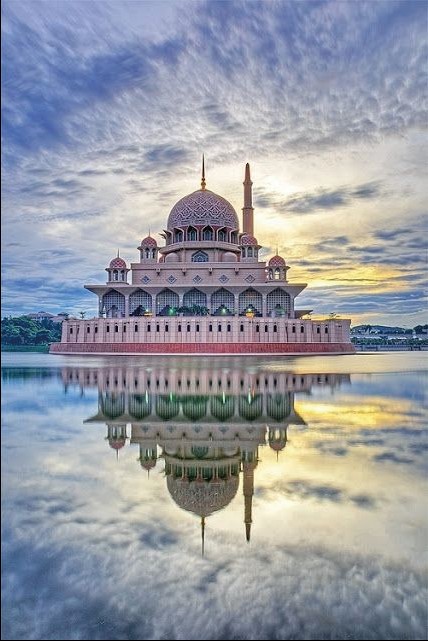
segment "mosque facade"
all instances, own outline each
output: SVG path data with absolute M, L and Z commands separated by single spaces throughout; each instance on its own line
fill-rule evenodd
M 236 211 L 226 199 L 207 189 L 203 162 L 201 188 L 178 201 L 170 212 L 165 230 L 160 234 L 165 241 L 161 247 L 150 234 L 138 245 L 139 261 L 128 265 L 120 255 L 112 259 L 106 270 L 107 278 L 106 284 L 89 284 L 84 286 L 98 298 L 98 315 L 91 319 L 63 321 L 61 342 L 51 345 L 51 353 L 70 354 L 130 354 L 134 353 L 171 354 L 235 354 L 270 353 L 284 354 L 307 353 L 354 353 L 350 337 L 350 319 L 331 318 L 320 321 L 305 318 L 312 310 L 296 308 L 295 301 L 307 284 L 290 282 L 285 258 L 277 254 L 266 262 L 259 257 L 261 246 L 254 234 L 254 210 L 252 202 L 252 185 L 249 163 L 245 167 L 243 219 L 242 232 Z

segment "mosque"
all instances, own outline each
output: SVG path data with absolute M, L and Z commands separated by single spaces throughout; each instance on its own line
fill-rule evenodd
M 171 368 L 167 362 L 160 366 L 134 367 L 122 366 L 63 368 L 61 373 L 65 391 L 78 385 L 82 394 L 86 388 L 98 388 L 98 412 L 86 420 L 85 424 L 102 423 L 106 425 L 106 440 L 118 458 L 126 444 L 139 449 L 137 460 L 146 474 L 161 468 L 165 477 L 168 494 L 178 507 L 197 516 L 200 522 L 203 547 L 206 520 L 213 514 L 226 508 L 237 495 L 242 476 L 243 537 L 250 542 L 253 519 L 253 499 L 255 488 L 255 473 L 260 461 L 260 449 L 269 448 L 278 457 L 286 449 L 289 427 L 307 425 L 294 406 L 295 393 L 310 394 L 312 389 L 326 387 L 333 390 L 351 381 L 348 374 L 299 374 L 268 369 L 251 372 L 242 366 L 229 368 L 205 367 L 197 369 L 192 364 Z
M 295 308 L 295 299 L 308 285 L 289 282 L 287 261 L 277 253 L 266 262 L 259 258 L 261 246 L 254 234 L 254 210 L 252 202 L 252 185 L 249 163 L 245 166 L 243 220 L 241 232 L 237 212 L 226 199 L 207 189 L 203 161 L 200 189 L 184 197 L 173 206 L 163 233 L 164 245 L 160 246 L 150 234 L 138 245 L 139 261 L 128 265 L 119 254 L 107 265 L 107 283 L 84 285 L 98 297 L 98 316 L 91 319 L 72 319 L 63 321 L 61 343 L 51 344 L 51 352 L 59 354 L 252 354 L 256 353 L 297 354 L 351 353 L 355 351 L 350 339 L 350 319 L 331 318 L 320 321 L 305 318 L 312 310 Z

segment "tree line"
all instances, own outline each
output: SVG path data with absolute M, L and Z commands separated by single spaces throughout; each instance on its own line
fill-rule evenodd
M 39 320 L 32 319 L 24 316 L 14 318 L 10 317 L 1 319 L 1 341 L 2 345 L 46 345 L 52 342 L 58 342 L 61 338 L 61 323 L 56 323 L 49 319 Z

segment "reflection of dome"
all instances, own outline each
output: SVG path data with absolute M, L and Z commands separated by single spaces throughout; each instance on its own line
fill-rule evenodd
M 155 239 L 150 236 L 148 236 L 142 240 L 141 243 L 141 247 L 148 248 L 157 248 L 157 243 Z
M 146 460 L 140 460 L 141 467 L 142 467 L 147 470 L 149 470 L 156 466 L 156 459 L 150 459 Z
M 281 267 L 286 265 L 284 258 L 278 255 L 276 255 L 270 259 L 268 265 L 271 267 Z
M 182 509 L 192 512 L 201 516 L 208 516 L 214 512 L 225 508 L 232 500 L 236 494 L 239 486 L 239 476 L 231 476 L 225 480 L 218 479 L 209 481 L 198 480 L 192 481 L 180 478 L 174 478 L 171 474 L 167 478 L 167 486 L 171 496 L 177 505 Z
M 191 225 L 202 225 L 200 226 L 212 225 L 220 227 L 227 227 L 233 230 L 239 229 L 239 222 L 238 217 L 232 205 L 225 199 L 209 190 L 198 190 L 186 196 L 177 202 L 172 209 L 168 219 L 167 228 L 170 230 Z
M 241 246 L 258 246 L 258 242 L 256 238 L 253 236 L 248 234 L 244 234 L 241 238 L 240 243 Z
M 277 441 L 269 444 L 271 449 L 275 451 L 280 451 L 285 448 L 286 442 L 284 441 Z
M 115 257 L 115 258 L 111 260 L 109 267 L 111 269 L 126 269 L 126 263 L 123 259 L 119 257 Z
M 109 440 L 109 444 L 112 449 L 118 450 L 122 448 L 125 444 L 125 439 L 123 438 L 124 439 L 113 440 Z

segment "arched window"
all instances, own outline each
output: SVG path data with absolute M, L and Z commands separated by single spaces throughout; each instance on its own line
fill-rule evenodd
M 123 270 L 122 269 L 120 273 L 121 275 L 121 281 L 125 281 L 125 271 Z
M 229 291 L 223 288 L 221 288 L 213 293 L 211 297 L 211 314 L 218 316 L 227 316 L 235 314 L 235 302 L 234 295 Z
M 246 247 L 243 247 L 241 251 L 242 253 L 242 257 L 245 258 L 247 254 L 246 253 L 247 249 L 246 251 Z
M 213 239 L 213 230 L 212 228 L 208 226 L 203 229 L 202 238 L 204 240 L 208 240 L 208 241 Z
M 189 227 L 187 231 L 187 240 L 192 241 L 196 241 L 197 239 L 197 230 L 193 227 Z
M 218 231 L 218 240 L 221 242 L 226 242 L 227 238 L 227 234 L 226 231 L 221 229 L 221 230 Z
M 119 271 L 115 270 L 113 272 L 113 279 L 114 281 L 118 281 L 118 272 Z
M 105 311 L 107 318 L 125 317 L 125 300 L 124 295 L 115 291 L 111 291 L 103 296 L 102 303 L 102 311 Z
M 262 316 L 262 310 L 263 306 L 262 301 L 262 294 L 253 289 L 254 288 L 249 288 L 242 292 L 239 296 L 239 314 L 244 316 L 247 311 L 252 311 L 255 316 Z
M 277 316 L 284 316 L 290 314 L 291 304 L 291 298 L 289 294 L 278 287 L 267 295 L 267 314 Z
M 145 312 L 152 313 L 152 296 L 143 290 L 138 290 L 129 295 L 129 311 L 131 316 L 143 316 Z
M 187 308 L 190 314 L 194 315 L 198 315 L 206 313 L 207 297 L 205 293 L 195 288 L 185 293 L 183 297 L 183 307 Z
M 163 289 L 156 297 L 156 315 L 162 316 L 175 315 L 179 304 L 179 299 L 178 294 L 168 289 Z
M 174 242 L 182 242 L 183 240 L 183 231 L 178 229 L 175 229 L 174 232 Z
M 247 257 L 253 257 L 253 249 L 252 247 L 248 247 L 247 250 Z
M 208 262 L 209 257 L 207 253 L 203 251 L 198 251 L 193 254 L 191 258 L 191 262 Z
M 280 268 L 276 267 L 274 271 L 274 279 L 276 280 L 280 280 L 281 276 L 281 272 Z

